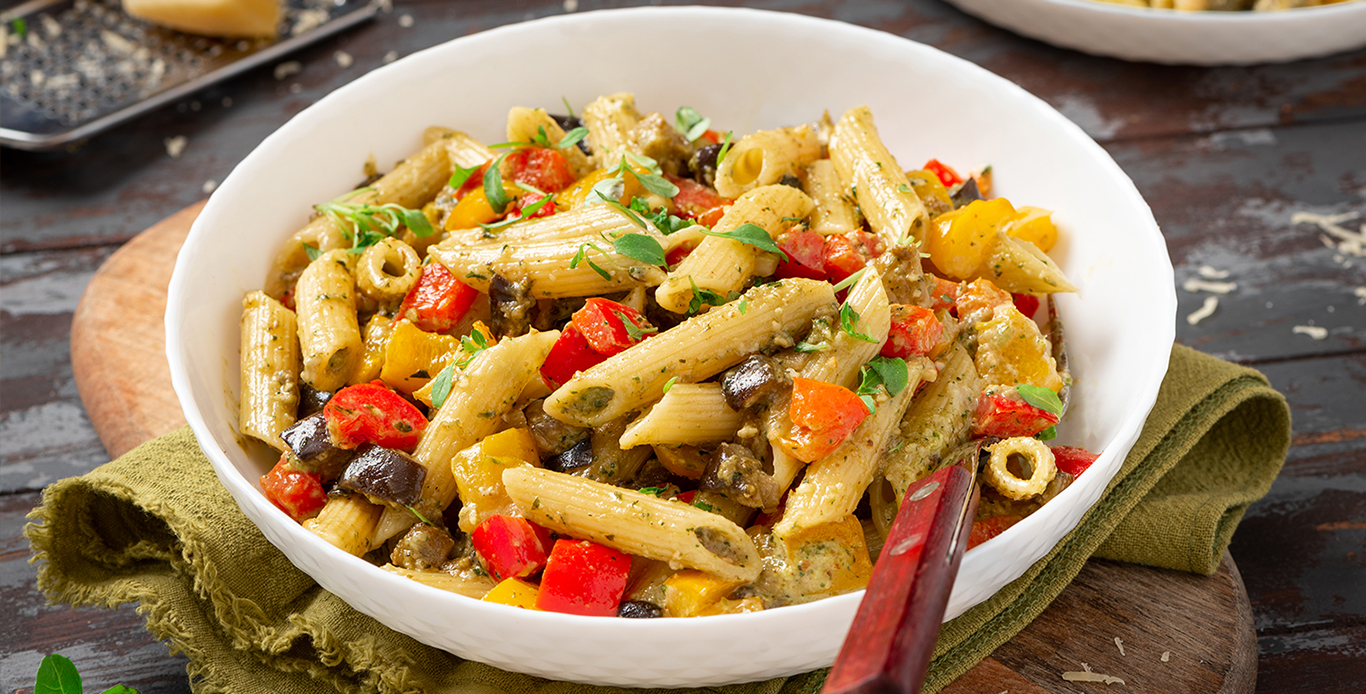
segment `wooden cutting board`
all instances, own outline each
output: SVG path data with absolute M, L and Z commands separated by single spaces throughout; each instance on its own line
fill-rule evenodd
M 1250 694 L 1255 688 L 1257 646 L 1248 599 L 1233 559 L 1226 554 L 1217 574 L 1208 578 L 1172 571 L 1093 559 L 1052 605 L 1022 632 L 943 691 L 947 694 L 1052 694 L 1112 691 L 1127 694 Z M 117 251 L 93 277 L 76 311 L 71 332 L 73 371 L 88 416 L 112 457 L 185 423 L 171 385 L 165 348 L 163 320 L 167 288 L 177 253 L 203 203 L 189 207 L 145 231 Z M 1124 685 L 1066 681 L 1061 674 L 1085 668 L 1124 679 Z

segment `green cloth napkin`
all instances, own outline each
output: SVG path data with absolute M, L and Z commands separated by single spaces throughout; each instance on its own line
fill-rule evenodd
M 616 690 L 549 681 L 463 660 L 388 629 L 323 590 L 266 541 L 217 480 L 187 427 L 148 443 L 82 477 L 66 479 L 48 486 L 25 531 L 40 563 L 38 585 L 55 602 L 112 606 L 137 601 L 152 633 L 189 657 L 190 680 L 196 692 L 424 692 L 438 694 L 603 694 Z M 1267 492 L 1284 460 L 1291 434 L 1286 402 L 1258 372 L 1176 346 L 1156 404 L 1136 445 L 1100 501 L 1067 537 L 1017 581 L 942 628 L 924 691 L 933 694 L 1003 644 L 1046 608 L 1093 555 L 1211 575 L 1246 507 Z M 787 678 L 721 688 L 727 694 L 803 694 L 820 689 L 825 670 Z

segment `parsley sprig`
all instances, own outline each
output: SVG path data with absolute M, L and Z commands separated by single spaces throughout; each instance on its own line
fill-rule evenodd
M 371 186 L 352 191 L 332 201 L 314 206 L 317 211 L 327 216 L 352 244 L 348 252 L 358 253 L 387 237 L 394 236 L 401 227 L 406 227 L 419 237 L 430 236 L 435 232 L 427 218 L 420 210 L 412 210 L 393 203 L 380 205 L 348 201 L 356 195 L 375 191 Z M 316 257 L 310 252 L 310 258 Z
M 711 290 L 699 288 L 694 279 L 689 274 L 689 280 L 692 292 L 692 298 L 687 309 L 687 315 L 693 315 L 700 311 L 703 305 L 720 306 L 729 302 L 730 298 L 723 296 L 716 292 Z
M 1029 405 L 1061 417 L 1063 413 L 1063 405 L 1057 393 L 1050 389 L 1029 384 L 1018 384 L 1015 389 Z M 1035 435 L 1041 440 L 1050 440 L 1056 437 L 1056 426 L 1051 426 Z
M 857 311 L 846 301 L 841 307 L 839 312 L 840 326 L 841 330 L 852 338 L 871 343 L 878 343 L 879 341 L 868 335 L 857 330 L 860 317 Z
M 909 385 L 909 369 L 904 359 L 879 356 L 871 360 L 861 368 L 861 382 L 856 393 L 871 413 L 876 413 L 876 407 L 874 397 L 878 391 L 879 387 L 884 388 L 889 396 L 896 396 Z
M 686 137 L 690 142 L 699 139 L 710 128 L 711 120 L 702 116 L 693 108 L 686 106 L 682 106 L 676 111 L 675 129 Z

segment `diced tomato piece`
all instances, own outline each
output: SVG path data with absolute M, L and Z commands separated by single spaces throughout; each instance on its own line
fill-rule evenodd
M 540 201 L 544 196 L 535 192 L 525 192 L 514 202 L 512 212 L 514 216 L 526 218 L 540 218 L 550 216 L 556 212 L 556 207 L 553 197 L 542 206 L 534 212 L 528 216 L 524 214 L 524 210 L 531 207 Z
M 824 238 L 825 246 L 825 254 L 824 269 L 830 280 L 837 283 L 864 268 L 868 259 L 859 252 L 860 245 L 856 244 L 843 235 L 832 235 Z
M 595 297 L 587 299 L 585 306 L 574 313 L 570 322 L 583 336 L 594 351 L 602 355 L 609 356 L 616 354 L 658 332 L 635 308 L 609 300 Z
M 453 198 L 458 201 L 462 199 L 473 190 L 482 188 L 484 176 L 491 161 L 482 165 L 462 183 L 460 187 L 454 191 Z
M 472 544 L 492 577 L 500 581 L 510 578 L 523 578 L 535 575 L 545 566 L 548 554 L 549 545 L 543 543 L 542 536 L 533 524 L 524 518 L 500 515 L 495 515 L 482 522 L 471 535 Z
M 1038 309 L 1040 305 L 1040 301 L 1038 297 L 1027 294 L 1020 294 L 1012 293 L 1012 300 L 1017 310 L 1026 317 L 1032 318 L 1034 314 Z
M 624 592 L 631 564 L 630 555 L 589 541 L 560 539 L 555 544 L 545 566 L 536 603 L 537 609 L 565 613 L 594 616 L 615 616 Z
M 671 268 L 679 263 L 691 253 L 696 247 L 697 243 L 693 242 L 685 242 L 676 246 L 667 252 L 666 257 L 666 264 Z
M 368 442 L 379 446 L 406 451 L 412 451 L 428 423 L 427 419 L 414 405 L 386 386 L 383 381 L 376 380 L 370 383 L 357 384 L 339 390 L 324 407 L 324 413 L 333 443 L 340 448 L 353 448 Z
M 954 310 L 958 299 L 959 283 L 926 273 L 933 281 L 932 295 L 933 303 L 930 308 L 933 312 L 947 309 Z
M 270 472 L 260 477 L 260 483 L 267 499 L 297 522 L 302 521 L 317 514 L 326 503 L 326 494 L 322 487 L 320 475 L 316 473 L 305 472 L 294 469 L 291 463 L 289 454 L 284 454 Z
M 783 440 L 791 454 L 801 460 L 810 463 L 832 452 L 869 414 L 868 408 L 855 393 L 839 385 L 795 376 L 788 415 L 793 425 L 791 438 Z
M 1014 515 L 1000 516 L 974 522 L 970 532 L 967 548 L 970 549 L 982 543 L 999 535 L 1008 528 L 1021 521 L 1022 517 Z
M 456 325 L 465 314 L 478 296 L 479 292 L 460 281 L 442 265 L 436 262 L 430 262 L 425 265 L 418 281 L 403 300 L 396 318 L 407 318 L 418 328 L 427 332 L 439 332 L 447 330 Z
M 698 217 L 696 221 L 700 224 L 711 228 L 716 226 L 722 218 L 733 202 L 727 202 L 726 204 L 712 209 Z
M 548 193 L 556 193 L 570 186 L 576 180 L 569 168 L 566 157 L 558 149 L 548 148 L 532 147 L 518 150 L 509 154 L 505 160 L 511 171 L 510 181 L 522 183 Z
M 923 168 L 932 172 L 937 176 L 945 188 L 951 188 L 956 185 L 961 184 L 964 180 L 954 169 L 940 162 L 936 159 L 930 159 Z
M 594 351 L 582 333 L 572 323 L 563 330 L 540 368 L 540 374 L 549 387 L 557 388 L 567 382 L 576 374 L 606 360 L 607 356 Z
M 1061 446 L 1056 446 L 1051 448 L 1055 458 L 1055 462 L 1057 469 L 1077 477 L 1088 469 L 1098 459 L 1098 455 L 1079 447 Z
M 711 211 L 728 205 L 731 201 L 721 196 L 712 188 L 697 182 L 691 179 L 681 178 L 669 175 L 667 179 L 679 188 L 679 193 L 672 199 L 678 216 L 695 220 Z
M 680 501 L 690 504 L 693 502 L 696 494 L 696 490 L 689 490 L 678 494 L 675 498 Z
M 712 144 L 721 144 L 724 139 L 724 133 L 709 129 L 704 132 L 702 137 L 708 140 Z
M 1018 436 L 1032 436 L 1058 422 L 1058 416 L 1021 401 L 1013 400 L 1002 395 L 988 395 L 984 394 L 979 401 L 976 411 L 973 431 L 975 436 L 993 436 L 1003 438 Z
M 881 348 L 881 355 L 902 358 L 929 353 L 938 343 L 944 328 L 931 310 L 924 307 L 894 303 L 891 307 L 891 321 L 887 340 Z
M 780 262 L 775 275 L 782 278 L 805 278 L 821 280 L 826 278 L 825 265 L 825 241 L 821 235 L 807 229 L 791 229 L 780 237 L 777 242 L 780 249 L 788 256 L 789 260 Z

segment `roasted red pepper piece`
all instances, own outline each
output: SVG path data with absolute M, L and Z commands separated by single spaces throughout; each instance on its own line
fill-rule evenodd
M 1091 453 L 1083 448 L 1066 446 L 1056 446 L 1051 448 L 1054 455 L 1057 469 L 1077 477 L 1084 472 L 1098 459 L 1098 455 Z
M 930 307 L 932 311 L 936 311 L 948 309 L 957 317 L 957 305 L 958 295 L 960 284 L 934 275 L 928 275 L 934 282 L 932 298 L 934 303 Z
M 333 444 L 341 448 L 354 448 L 367 442 L 383 447 L 407 451 L 413 450 L 428 422 L 421 412 L 411 403 L 389 388 L 380 380 L 368 383 L 352 385 L 338 391 L 323 408 Z
M 442 332 L 455 326 L 465 314 L 478 296 L 479 292 L 460 281 L 440 263 L 431 262 L 424 266 L 420 278 L 404 299 L 400 307 L 397 318 L 407 318 L 418 328 L 427 332 Z
M 549 546 L 546 542 L 548 535 L 543 535 L 536 526 L 524 518 L 499 515 L 495 515 L 482 522 L 471 535 L 472 544 L 492 577 L 499 581 L 509 578 L 523 578 L 535 575 L 544 567 L 547 559 Z
M 567 160 L 559 150 L 547 148 L 533 147 L 518 150 L 509 154 L 505 160 L 511 172 L 509 179 L 515 183 L 519 182 L 548 193 L 558 192 L 570 186 L 576 180 L 569 168 Z
M 788 256 L 789 260 L 781 261 L 775 274 L 781 278 L 805 278 L 821 280 L 826 278 L 825 263 L 825 240 L 821 235 L 808 229 L 792 229 L 783 234 L 777 241 L 779 248 Z
M 320 475 L 316 473 L 304 472 L 293 468 L 289 454 L 284 454 L 271 471 L 260 477 L 260 484 L 267 499 L 298 523 L 317 514 L 326 503 L 326 494 L 322 487 Z
M 1032 318 L 1034 314 L 1038 309 L 1040 305 L 1040 301 L 1038 297 L 1032 295 L 1012 293 L 1011 295 L 1013 304 L 1022 315 Z
M 540 374 L 549 387 L 557 388 L 567 382 L 578 372 L 589 368 L 606 360 L 607 356 L 594 351 L 582 333 L 571 323 L 563 330 L 540 368 Z
M 1022 520 L 1022 517 L 1013 515 L 1000 516 L 974 522 L 970 532 L 967 548 L 970 549 L 982 543 L 999 535 L 1007 529 Z
M 874 235 L 861 231 L 857 231 L 847 235 L 833 235 L 824 237 L 826 255 L 824 265 L 825 270 L 831 282 L 839 282 L 863 268 L 870 259 L 879 255 L 878 240 Z
M 467 194 L 476 189 L 482 189 L 483 185 L 483 179 L 490 162 L 486 163 L 478 167 L 474 173 L 469 176 L 453 194 L 453 198 L 457 201 L 461 200 Z
M 525 210 L 532 207 L 545 197 L 539 193 L 533 192 L 526 192 L 513 203 L 512 215 L 521 218 L 540 218 L 549 216 L 555 213 L 556 207 L 553 197 L 529 215 L 525 215 Z
M 943 332 L 943 326 L 930 309 L 918 306 L 899 304 L 893 304 L 891 308 L 891 320 L 887 340 L 881 348 L 881 354 L 885 356 L 905 358 L 929 353 L 937 344 Z
M 555 544 L 547 561 L 541 581 L 536 607 L 541 610 L 592 616 L 615 616 L 624 592 L 631 563 L 630 555 L 589 541 L 560 539 Z
M 592 349 L 602 355 L 612 356 L 656 333 L 656 329 L 634 308 L 609 300 L 595 297 L 587 299 L 585 306 L 574 313 L 570 322 L 583 336 Z
M 1018 436 L 1032 436 L 1060 421 L 1058 416 L 1021 401 L 1013 400 L 1002 395 L 984 395 L 980 399 L 975 414 L 975 419 L 973 432 L 975 436 L 993 436 L 1003 438 Z
M 951 188 L 961 183 L 965 180 L 953 169 L 935 159 L 930 159 L 923 168 L 934 173 L 939 179 L 945 188 Z
M 733 202 L 727 202 L 726 204 L 712 209 L 696 218 L 696 222 L 709 228 L 715 227 L 722 218 Z
M 812 462 L 834 451 L 870 413 L 867 407 L 855 393 L 839 385 L 795 376 L 789 410 L 789 417 L 793 425 L 791 437 L 783 441 L 791 454 L 804 462 Z
M 673 202 L 677 215 L 684 218 L 696 220 L 712 211 L 729 205 L 732 201 L 721 196 L 713 189 L 690 179 L 681 178 L 673 176 L 667 176 L 668 180 L 678 187 L 679 193 L 673 197 Z

